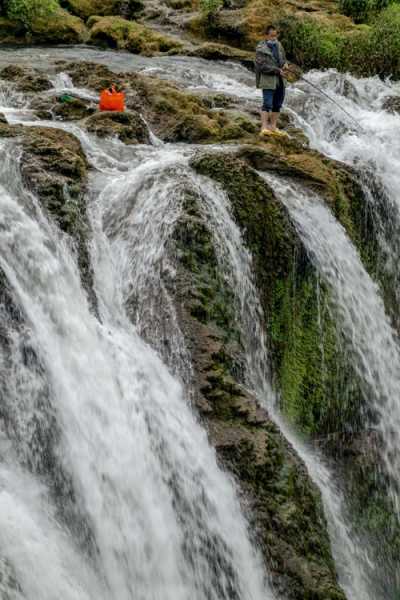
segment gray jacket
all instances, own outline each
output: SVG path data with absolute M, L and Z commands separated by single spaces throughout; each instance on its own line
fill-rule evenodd
M 278 41 L 279 61 L 276 60 L 266 41 L 264 40 L 257 45 L 256 50 L 255 66 L 256 80 L 256 86 L 260 89 L 276 89 L 279 79 L 279 70 L 283 67 L 286 62 L 286 58 L 283 46 Z

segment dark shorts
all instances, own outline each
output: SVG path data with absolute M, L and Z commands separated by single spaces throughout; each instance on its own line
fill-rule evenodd
M 262 112 L 280 112 L 284 101 L 285 95 L 285 86 L 281 77 L 280 76 L 278 84 L 275 90 L 267 89 L 262 90 L 263 95 L 263 99 Z

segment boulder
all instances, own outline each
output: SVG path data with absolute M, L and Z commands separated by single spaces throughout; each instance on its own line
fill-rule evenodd
M 209 60 L 225 60 L 248 61 L 254 61 L 254 57 L 252 53 L 223 44 L 212 42 L 206 42 L 186 53 L 191 56 L 202 58 Z
M 84 119 L 94 114 L 97 109 L 94 105 L 80 98 L 73 97 L 66 95 L 56 98 L 52 110 L 53 115 L 58 119 L 62 120 L 73 121 Z
M 4 17 L 0 17 L 0 43 L 7 44 L 18 43 L 19 39 L 24 35 L 24 28 L 22 24 L 18 22 L 8 19 Z
M 131 111 L 119 112 L 111 112 L 105 111 L 103 112 L 97 112 L 86 119 L 84 124 L 88 131 L 95 134 L 100 137 L 116 137 L 125 143 L 130 145 L 137 144 L 146 144 L 150 143 L 149 132 L 147 127 L 139 113 Z

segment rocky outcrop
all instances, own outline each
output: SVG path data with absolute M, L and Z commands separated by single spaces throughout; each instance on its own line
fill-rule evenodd
M 117 112 L 97 112 L 88 118 L 84 123 L 86 129 L 100 137 L 116 137 L 126 144 L 130 145 L 137 144 L 145 144 L 150 142 L 149 132 L 145 123 L 139 113 L 133 111 Z
M 0 70 L 0 79 L 11 82 L 15 90 L 22 92 L 32 93 L 45 91 L 51 89 L 52 86 L 48 78 L 44 75 L 28 67 L 24 67 L 16 65 L 10 65 Z
M 212 111 L 201 98 L 196 95 L 185 92 L 173 83 L 139 74 L 115 73 L 103 66 L 89 63 L 76 63 L 67 65 L 63 65 L 62 69 L 70 74 L 75 84 L 99 91 L 109 86 L 112 81 L 125 91 L 127 98 L 127 107 L 141 113 L 157 135 L 167 142 L 206 143 L 222 141 L 247 140 L 253 139 L 258 129 L 254 119 L 250 119 L 247 115 L 237 112 L 230 114 L 223 111 Z

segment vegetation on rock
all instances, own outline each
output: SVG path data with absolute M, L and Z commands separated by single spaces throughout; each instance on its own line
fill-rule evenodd
M 148 55 L 163 52 L 178 51 L 182 45 L 176 40 L 160 34 L 139 23 L 135 22 L 129 21 L 121 17 L 93 17 L 89 19 L 88 24 L 90 28 L 90 42 L 97 44 L 104 44 L 109 47 L 128 50 L 133 53 Z
M 31 30 L 34 22 L 39 18 L 48 18 L 55 14 L 59 6 L 58 0 L 6 0 L 6 11 L 9 19 L 22 23 L 27 30 Z

